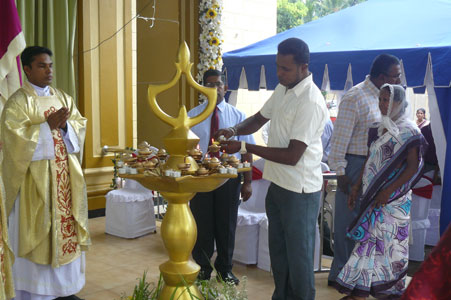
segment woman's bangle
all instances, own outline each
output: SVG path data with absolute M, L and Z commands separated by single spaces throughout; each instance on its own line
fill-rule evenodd
M 232 136 L 236 136 L 237 135 L 237 131 L 236 127 L 232 126 L 234 127 L 229 127 L 228 129 L 232 131 Z

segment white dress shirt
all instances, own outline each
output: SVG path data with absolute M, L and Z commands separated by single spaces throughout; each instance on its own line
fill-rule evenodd
M 226 128 L 231 127 L 241 122 L 246 119 L 246 115 L 233 106 L 229 104 L 224 100 L 217 105 L 218 109 L 219 124 L 219 128 Z M 198 124 L 192 127 L 191 129 L 200 139 L 199 143 L 201 151 L 205 154 L 208 150 L 208 145 L 211 138 L 210 134 L 211 126 L 211 120 L 212 114 L 210 114 L 205 120 Z M 194 117 L 198 115 L 206 109 L 207 103 L 206 102 L 192 109 L 188 113 L 188 117 Z M 246 143 L 255 144 L 254 139 L 252 135 L 244 135 L 232 138 L 241 141 L 245 141 Z M 238 153 L 233 154 L 238 158 L 242 157 Z
M 323 153 L 321 141 L 321 137 L 324 127 L 329 115 L 324 98 L 321 92 L 313 82 L 312 75 L 309 75 L 290 90 L 279 84 L 270 98 L 265 104 L 260 112 L 263 117 L 271 120 L 268 142 L 268 147 L 272 147 L 287 148 L 291 140 L 297 140 L 306 144 L 307 148 L 296 165 L 292 166 L 278 163 L 266 160 L 263 177 L 268 180 L 288 190 L 300 193 L 310 193 L 319 191 L 322 186 L 321 160 Z

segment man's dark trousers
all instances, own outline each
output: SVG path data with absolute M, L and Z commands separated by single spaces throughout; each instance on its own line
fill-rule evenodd
M 193 258 L 201 267 L 205 271 L 209 273 L 212 271 L 210 260 L 214 251 L 214 242 L 216 242 L 217 256 L 214 266 L 217 272 L 223 273 L 231 271 L 232 267 L 232 259 L 235 242 L 235 233 L 237 222 L 237 215 L 239 203 L 240 189 L 240 177 L 234 179 L 230 179 L 223 185 L 212 192 L 204 193 L 197 193 L 195 197 L 190 201 L 191 210 L 196 221 L 197 229 L 197 240 L 192 253 Z

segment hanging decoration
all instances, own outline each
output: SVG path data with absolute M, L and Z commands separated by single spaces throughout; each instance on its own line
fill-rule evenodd
M 223 6 L 222 4 L 222 0 L 201 0 L 199 6 L 199 20 L 201 29 L 199 43 L 200 44 L 198 70 L 197 78 L 198 82 L 202 82 L 202 77 L 205 71 L 212 69 L 222 70 L 222 49 L 221 51 L 223 40 L 222 41 L 221 19 Z

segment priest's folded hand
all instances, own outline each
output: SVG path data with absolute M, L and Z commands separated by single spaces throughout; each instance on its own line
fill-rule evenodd
M 51 114 L 47 117 L 47 123 L 48 123 L 51 130 L 57 129 L 60 128 L 66 128 L 67 124 L 66 123 L 70 115 L 68 108 L 64 107 L 62 107 L 62 108 L 55 112 Z

